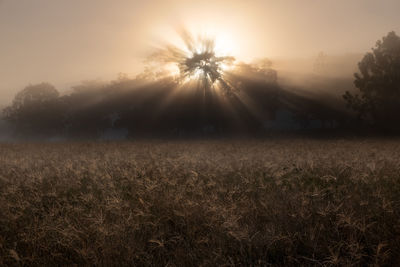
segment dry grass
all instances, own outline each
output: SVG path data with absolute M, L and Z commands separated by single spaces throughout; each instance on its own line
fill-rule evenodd
M 400 262 L 400 141 L 365 140 L 361 141 L 272 140 L 268 141 L 218 141 L 48 144 L 0 144 L 0 265 L 51 265 L 76 264 L 156 266 L 225 265 L 263 266 L 268 265 L 391 265 Z

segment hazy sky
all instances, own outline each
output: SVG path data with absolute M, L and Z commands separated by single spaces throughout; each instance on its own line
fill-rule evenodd
M 393 29 L 400 34 L 400 0 L 394 0 L 230 0 L 220 1 L 199 0 L 195 1 L 183 0 L 41 0 L 0 0 L 0 105 L 11 100 L 12 96 L 27 84 L 47 81 L 62 89 L 85 80 L 101 78 L 106 80 L 114 78 L 120 72 L 131 74 L 137 73 L 142 67 L 142 63 L 153 47 L 162 41 L 177 42 L 174 26 L 181 24 L 194 33 L 206 33 L 214 35 L 227 50 L 239 59 L 248 60 L 254 57 L 303 57 L 314 56 L 320 51 L 324 51 L 328 54 L 366 52 L 384 35 Z

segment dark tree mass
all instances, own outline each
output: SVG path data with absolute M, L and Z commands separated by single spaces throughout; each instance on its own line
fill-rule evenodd
M 184 84 L 170 76 L 153 80 L 139 76 L 134 79 L 120 78 L 109 83 L 86 82 L 79 86 L 74 87 L 71 94 L 60 96 L 54 87 L 45 83 L 27 87 L 16 96 L 13 104 L 4 110 L 5 118 L 14 125 L 16 132 L 22 135 L 26 134 L 47 136 L 56 134 L 64 136 L 90 138 L 99 137 L 106 132 L 125 133 L 132 135 L 185 135 L 240 132 L 258 129 L 262 127 L 262 118 L 271 115 L 276 108 L 276 99 L 279 89 L 274 79 L 247 65 L 243 65 L 234 73 L 226 74 L 232 83 L 239 88 L 238 93 L 220 96 L 211 87 L 201 84 L 204 80 L 191 80 Z M 250 110 L 237 94 L 245 95 L 252 104 L 254 110 Z M 259 79 L 244 78 L 250 72 Z
M 355 110 L 362 119 L 374 125 L 384 129 L 399 130 L 400 128 L 400 70 L 400 37 L 395 34 L 395 32 L 391 32 L 381 40 L 377 41 L 376 46 L 371 52 L 367 53 L 359 64 L 359 68 L 360 72 L 355 74 L 355 79 L 354 84 L 359 90 L 359 94 L 354 95 L 348 92 L 344 95 L 349 107 Z

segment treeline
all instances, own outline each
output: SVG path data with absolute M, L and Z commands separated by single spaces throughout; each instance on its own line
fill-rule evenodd
M 196 79 L 183 83 L 177 77 L 148 71 L 132 79 L 122 76 L 108 83 L 86 82 L 72 88 L 69 94 L 61 95 L 52 85 L 45 83 L 28 86 L 16 95 L 11 105 L 3 110 L 3 116 L 14 128 L 15 135 L 39 137 L 60 136 L 74 138 L 99 138 L 106 134 L 118 136 L 183 135 L 241 134 L 262 132 L 268 130 L 268 121 L 277 120 L 277 112 L 283 110 L 293 115 L 292 124 L 307 128 L 307 122 L 313 119 L 320 119 L 326 125 L 332 125 L 333 120 L 337 121 L 344 114 L 338 114 L 336 110 L 320 104 L 315 100 L 305 98 L 280 88 L 277 79 L 277 72 L 264 62 L 263 64 L 238 64 L 234 70 L 225 73 L 224 78 L 232 89 L 227 95 L 218 83 L 207 89 Z
M 279 130 L 342 129 L 361 129 L 400 132 L 400 39 L 393 31 L 378 42 L 372 52 L 366 54 L 359 64 L 359 73 L 355 74 L 355 86 L 359 91 L 355 94 L 348 92 L 344 94 L 340 104 L 331 99 L 325 99 L 317 92 L 305 93 L 293 88 L 281 88 L 278 82 L 278 74 L 271 66 L 271 62 L 264 60 L 254 64 L 237 63 L 234 69 L 224 72 L 223 77 L 214 83 L 205 85 L 200 79 L 183 80 L 168 73 L 152 71 L 148 69 L 133 79 L 122 76 L 108 83 L 86 82 L 72 88 L 71 93 L 62 95 L 52 85 L 45 83 L 27 86 L 16 95 L 11 105 L 3 110 L 2 116 L 13 128 L 15 135 L 37 137 L 100 138 L 106 135 L 113 137 L 146 136 L 167 136 L 210 135 L 261 133 Z M 349 110 L 343 110 L 339 106 L 345 102 Z

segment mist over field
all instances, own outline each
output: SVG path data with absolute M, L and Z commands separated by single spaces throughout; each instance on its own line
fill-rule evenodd
M 49 83 L 32 84 L 16 95 L 10 107 L 4 109 L 6 116 L 0 126 L 3 130 L 2 138 L 37 138 L 51 140 L 63 140 L 67 138 L 123 139 L 135 136 L 167 136 L 174 137 L 207 136 L 239 134 L 251 135 L 262 132 L 292 132 L 338 128 L 345 128 L 356 116 L 347 107 L 342 95 L 347 91 L 355 92 L 352 73 L 357 71 L 357 63 L 362 57 L 361 53 L 344 56 L 328 56 L 321 51 L 315 58 L 300 58 L 296 59 L 280 58 L 259 58 L 247 63 L 233 58 L 234 62 L 227 70 L 217 74 L 215 83 L 211 80 L 205 83 L 203 79 L 190 73 L 185 76 L 172 67 L 182 59 L 172 57 L 168 54 L 158 58 L 150 55 L 146 61 L 144 71 L 133 77 L 127 74 L 121 73 L 111 81 L 89 80 L 79 83 L 64 91 L 59 90 Z M 33 103 L 23 110 L 22 98 L 45 97 L 45 93 L 49 96 L 45 106 L 40 99 L 37 105 Z M 217 89 L 213 96 L 206 92 Z M 29 92 L 36 92 L 36 96 Z

